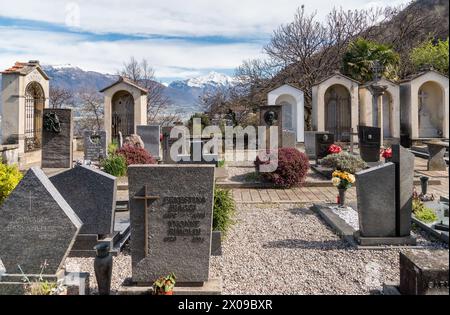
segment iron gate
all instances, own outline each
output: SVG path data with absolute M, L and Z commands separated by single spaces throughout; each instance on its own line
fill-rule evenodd
M 32 83 L 26 88 L 25 105 L 25 152 L 31 152 L 37 150 L 41 148 L 42 136 L 42 113 L 44 105 L 45 100 L 42 89 L 37 83 Z
M 351 125 L 351 106 L 349 97 L 344 97 L 340 95 L 333 88 L 330 92 L 330 97 L 327 104 L 326 115 L 326 131 L 335 134 L 335 141 L 340 142 L 346 142 L 350 141 Z
M 127 93 L 123 93 L 118 95 L 114 97 L 113 102 L 112 125 L 112 136 L 115 140 L 119 138 L 119 132 L 121 132 L 123 137 L 126 137 L 134 134 L 134 100 L 131 94 Z

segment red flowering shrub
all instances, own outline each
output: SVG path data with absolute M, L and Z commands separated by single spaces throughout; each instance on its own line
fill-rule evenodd
M 328 152 L 330 154 L 338 154 L 342 152 L 343 150 L 340 146 L 336 145 L 335 146 L 334 144 L 329 147 Z
M 126 145 L 117 151 L 117 154 L 123 156 L 126 160 L 127 166 L 134 165 L 141 165 L 156 164 L 156 160 L 144 149 L 143 148 L 137 147 L 130 145 Z
M 303 153 L 293 148 L 282 148 L 273 153 L 278 153 L 278 159 L 274 162 L 278 162 L 278 168 L 273 173 L 261 173 L 262 177 L 273 183 L 278 187 L 285 188 L 297 187 L 304 183 L 310 166 L 308 157 Z M 268 164 L 268 162 L 263 162 L 258 157 L 255 164 L 258 169 L 260 165 Z

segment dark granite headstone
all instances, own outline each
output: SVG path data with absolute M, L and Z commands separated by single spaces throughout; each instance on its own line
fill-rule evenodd
M 214 187 L 214 166 L 174 165 L 157 165 L 153 166 L 130 166 L 128 171 L 129 179 L 129 187 L 131 230 L 133 236 L 132 249 L 132 278 L 134 283 L 143 284 L 150 284 L 159 277 L 174 272 L 179 283 L 200 283 L 208 281 L 209 275 L 209 264 L 211 248 L 212 218 Z
M 84 136 L 84 159 L 91 161 L 99 161 L 107 156 L 107 150 L 106 131 L 85 131 Z
M 413 154 L 399 145 L 392 146 L 393 154 L 392 161 L 396 167 L 396 177 L 395 182 L 396 187 L 395 191 L 396 195 L 396 219 L 397 225 L 396 230 L 397 236 L 402 237 L 410 236 L 411 232 L 412 212 L 412 198 L 414 187 L 414 164 L 415 158 Z
M 0 207 L 0 258 L 3 263 L 8 274 L 19 274 L 18 266 L 19 264 L 25 274 L 40 274 L 42 263 L 47 262 L 45 274 L 56 274 L 61 267 L 72 246 L 75 239 L 82 225 L 82 222 L 44 173 L 38 168 L 31 168 L 15 189 Z
M 432 250 L 421 250 L 419 251 L 408 251 L 400 253 L 400 293 L 404 295 L 449 295 L 449 257 L 448 250 Z
M 426 143 L 428 147 L 429 155 L 428 166 L 427 170 L 430 171 L 447 171 L 447 164 L 444 158 L 445 158 L 446 151 L 448 147 L 448 142 L 426 142 Z
M 146 151 L 150 153 L 154 158 L 159 159 L 161 158 L 160 146 L 161 134 L 161 127 L 158 125 L 141 125 L 137 127 L 137 133 L 141 138 L 144 143 L 144 147 Z
M 73 164 L 73 118 L 71 109 L 44 109 L 43 114 L 42 157 L 42 168 L 71 168 Z
M 396 172 L 394 163 L 388 163 L 381 166 L 362 171 L 356 174 L 357 206 L 359 216 L 360 230 L 361 237 L 396 237 L 396 210 L 395 187 L 395 176 Z
M 85 166 L 77 166 L 77 167 L 54 176 L 50 178 L 51 181 L 79 217 L 83 223 L 80 234 L 109 235 L 113 232 L 116 197 L 116 178 L 99 170 Z
M 281 148 L 283 143 L 282 130 L 283 126 L 282 121 L 282 106 L 260 106 L 260 126 L 266 126 L 266 149 L 270 149 L 274 145 L 271 145 L 270 138 L 270 132 L 271 128 L 278 128 L 278 148 Z
M 329 147 L 334 144 L 334 134 L 329 133 L 317 132 L 315 135 L 315 148 L 316 160 L 316 164 L 318 164 L 319 160 L 325 158 L 329 153 Z
M 381 129 L 376 127 L 359 126 L 358 129 L 359 140 L 360 154 L 361 158 L 366 162 L 371 163 L 380 162 L 381 138 Z

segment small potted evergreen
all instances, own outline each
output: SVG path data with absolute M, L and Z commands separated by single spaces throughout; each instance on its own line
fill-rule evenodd
M 161 277 L 158 279 L 153 283 L 153 287 L 154 295 L 173 295 L 173 290 L 175 286 L 176 282 L 176 277 L 174 273 L 172 273 L 165 277 Z

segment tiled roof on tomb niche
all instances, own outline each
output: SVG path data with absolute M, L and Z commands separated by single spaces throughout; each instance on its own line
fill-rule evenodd
M 142 87 L 132 80 L 126 77 L 122 76 L 120 76 L 118 80 L 112 84 L 106 87 L 99 91 L 101 93 L 105 92 L 107 90 L 123 82 L 124 83 L 133 87 L 141 91 L 142 94 L 148 94 L 148 90 Z
M 15 62 L 15 64 L 11 67 L 1 72 L 1 74 L 15 74 L 26 75 L 30 73 L 36 69 L 41 73 L 43 77 L 47 80 L 49 79 L 46 73 L 42 70 L 40 66 L 39 61 L 31 61 L 27 62 Z

